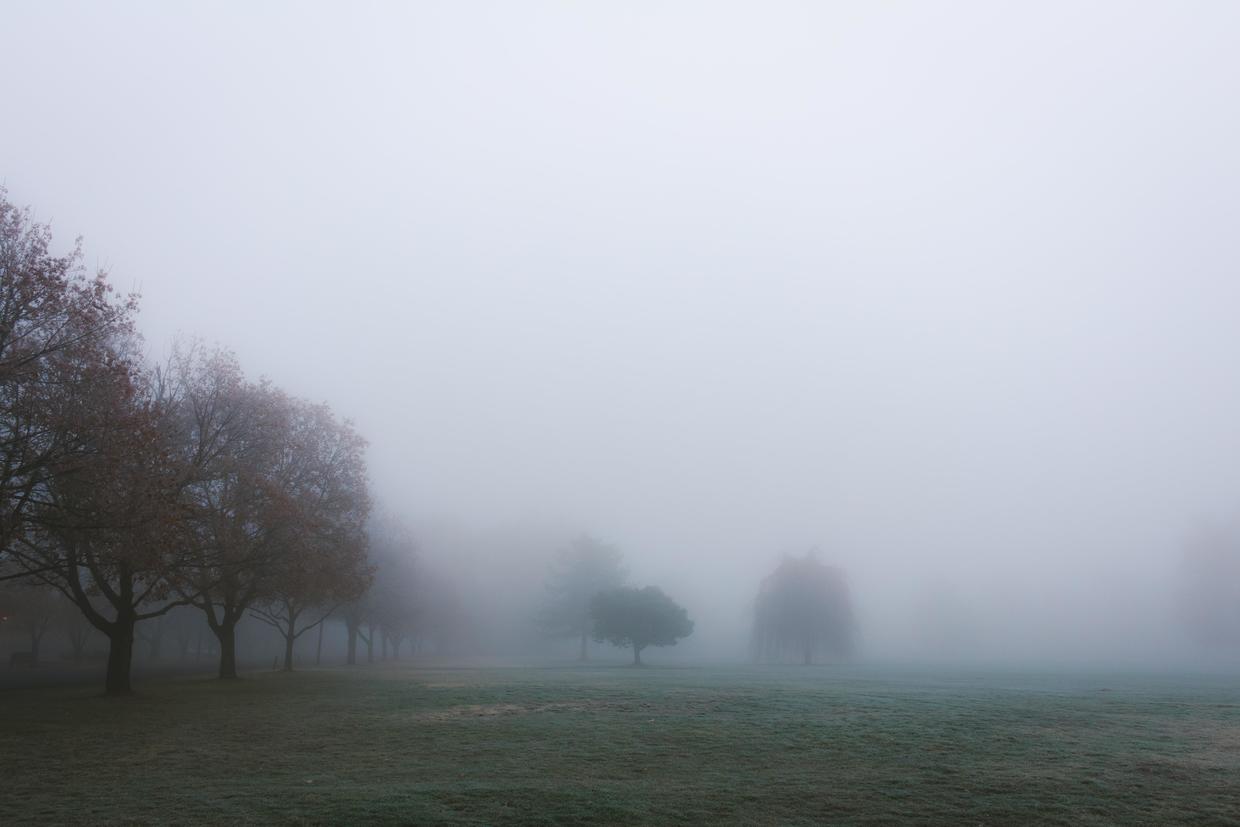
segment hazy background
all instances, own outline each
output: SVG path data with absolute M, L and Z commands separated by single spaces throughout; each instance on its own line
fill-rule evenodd
M 479 595 L 536 589 L 548 553 L 583 529 L 624 548 L 635 582 L 662 584 L 698 621 L 683 654 L 742 655 L 755 583 L 786 552 L 813 547 L 848 570 L 868 654 L 1153 662 L 1150 656 L 1222 664 L 1237 656 L 1188 651 L 1173 619 L 1183 542 L 1204 519 L 1232 519 L 1240 499 L 1240 5 L 1228 2 L 902 3 L 67 3 L 6 1 L 0 7 L 6 94 L 0 121 L 0 176 L 15 203 L 31 204 L 64 243 L 84 233 L 88 260 L 143 294 L 142 328 L 156 356 L 180 333 L 231 345 L 250 371 L 350 415 L 369 438 L 375 493 L 416 528 L 426 555 Z

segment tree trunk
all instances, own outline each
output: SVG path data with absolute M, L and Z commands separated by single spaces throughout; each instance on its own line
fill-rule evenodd
M 393 643 L 393 660 L 399 660 L 400 656 L 400 651 L 401 641 L 394 638 Z
M 223 679 L 237 679 L 235 635 L 236 622 L 225 619 L 218 627 L 212 629 L 219 643 L 220 655 L 218 678 Z
M 812 647 L 807 645 L 804 650 L 804 656 L 803 665 L 808 666 L 812 664 Z
M 634 655 L 633 666 L 639 666 L 643 665 L 641 660 L 640 655 L 641 648 L 635 644 L 633 647 Z
M 322 650 L 323 644 L 323 629 L 325 625 L 325 620 L 319 623 L 315 663 L 316 668 L 321 665 Z
M 579 661 L 588 661 L 588 636 L 586 631 L 581 632 Z
M 135 620 L 130 616 L 120 615 L 108 630 L 110 645 L 105 684 L 105 694 L 109 696 L 120 696 L 130 694 L 132 690 L 130 678 Z
M 358 630 L 357 624 L 346 619 L 347 633 L 347 665 L 356 665 L 356 654 Z
M 293 661 L 294 647 L 296 639 L 295 632 L 295 616 L 290 611 L 290 617 L 287 628 L 285 631 L 285 646 L 283 667 L 283 671 L 289 672 L 293 671 Z
M 30 646 L 32 665 L 37 665 L 39 660 L 39 654 L 41 635 L 33 631 L 30 634 Z

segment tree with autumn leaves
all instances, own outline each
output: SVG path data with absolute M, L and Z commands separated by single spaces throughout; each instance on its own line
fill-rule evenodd
M 80 246 L 64 257 L 51 254 L 51 232 L 10 203 L 0 189 L 0 579 L 18 579 L 60 592 L 109 641 L 106 693 L 127 694 L 136 626 L 182 606 L 198 606 L 220 644 L 220 678 L 236 677 L 235 628 L 247 612 L 277 625 L 286 638 L 286 667 L 291 666 L 294 640 L 341 604 L 357 599 L 370 585 L 365 523 L 369 508 L 363 438 L 327 408 L 290 397 L 268 383 L 247 381 L 231 353 L 194 346 L 176 351 L 167 364 L 155 368 L 143 361 L 134 329 L 135 298 L 115 295 L 103 273 L 88 275 L 81 266 Z

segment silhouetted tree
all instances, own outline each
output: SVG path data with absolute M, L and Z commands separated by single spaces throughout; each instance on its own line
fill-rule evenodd
M 122 347 L 82 364 L 79 381 L 66 393 L 59 422 L 78 449 L 40 485 L 38 506 L 32 512 L 31 528 L 16 542 L 12 556 L 42 581 L 61 590 L 109 640 L 109 657 L 105 684 L 108 695 L 128 694 L 135 624 L 168 612 L 179 603 L 171 598 L 171 584 L 186 562 L 180 497 L 187 471 L 176 458 L 180 435 L 174 400 L 156 373 L 140 370 Z
M 626 577 L 622 553 L 615 547 L 601 542 L 587 535 L 581 535 L 569 547 L 560 552 L 551 565 L 546 582 L 546 599 L 540 618 L 540 626 L 550 635 L 580 637 L 580 660 L 588 660 L 587 642 L 593 626 L 590 613 L 591 601 L 599 592 L 620 586 Z
M 219 643 L 219 678 L 236 679 L 236 628 L 249 609 L 267 594 L 280 569 L 280 559 L 290 546 L 280 543 L 296 530 L 297 510 L 288 491 L 291 476 L 299 471 L 291 440 L 295 402 L 269 384 L 246 382 L 234 355 L 221 349 L 209 353 L 196 346 L 176 352 L 169 370 L 184 396 L 181 410 L 188 436 L 183 447 L 197 470 L 186 491 L 193 563 L 177 588 L 204 613 L 208 628 Z
M 278 630 L 285 639 L 284 670 L 292 670 L 294 645 L 299 636 L 319 625 L 339 607 L 358 598 L 369 587 L 372 573 L 368 566 L 365 524 L 370 508 L 364 456 L 365 442 L 349 423 L 337 420 L 326 405 L 296 404 L 292 418 L 287 453 L 288 472 L 280 476 L 295 511 L 294 530 L 283 532 L 275 545 L 278 553 L 269 585 L 250 613 Z
M 32 512 L 46 497 L 46 485 L 53 475 L 73 472 L 77 455 L 89 446 L 90 436 L 81 429 L 85 422 L 74 410 L 74 394 L 82 381 L 127 381 L 126 366 L 116 364 L 110 344 L 131 334 L 136 299 L 114 297 L 103 272 L 89 277 L 82 268 L 80 241 L 65 257 L 51 254 L 51 229 L 32 222 L 28 210 L 20 210 L 8 201 L 5 190 L 0 186 L 0 580 L 29 576 L 41 571 L 30 557 L 15 561 L 12 556 Z
M 846 656 L 851 651 L 854 623 L 847 585 L 840 569 L 822 564 L 812 551 L 801 558 L 786 556 L 776 570 L 762 582 L 756 602 L 753 637 L 754 655 L 757 660 L 778 661 L 791 653 L 809 665 L 818 653 L 837 658 Z
M 591 600 L 589 613 L 592 620 L 594 640 L 601 642 L 606 641 L 618 647 L 632 646 L 635 665 L 641 665 L 641 651 L 648 646 L 669 646 L 692 633 L 694 626 L 685 609 L 677 604 L 657 587 L 649 586 L 644 588 L 618 587 L 597 593 Z

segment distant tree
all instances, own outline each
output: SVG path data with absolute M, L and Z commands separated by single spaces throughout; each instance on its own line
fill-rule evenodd
M 57 624 L 69 644 L 73 662 L 80 663 L 84 656 L 87 644 L 96 631 L 94 626 L 73 601 L 67 599 L 62 596 L 58 596 L 57 615 Z
M 147 648 L 146 657 L 147 661 L 160 661 L 162 657 L 162 646 L 165 634 L 167 630 L 166 615 L 161 615 L 136 625 L 135 630 L 135 638 L 146 644 Z
M 657 587 L 649 586 L 644 588 L 626 587 L 613 588 L 596 594 L 591 600 L 589 613 L 592 620 L 594 640 L 601 642 L 606 641 L 618 647 L 632 646 L 635 665 L 641 665 L 641 651 L 648 646 L 669 646 L 692 633 L 694 625 L 687 615 L 686 610 L 677 604 Z
M 294 646 L 300 636 L 321 623 L 340 607 L 359 598 L 368 588 L 373 574 L 367 563 L 367 540 L 365 525 L 370 508 L 364 453 L 365 442 L 349 423 L 337 420 L 326 405 L 295 404 L 287 450 L 287 470 L 280 476 L 295 513 L 291 530 L 283 531 L 273 548 L 276 555 L 269 580 L 250 614 L 279 630 L 285 641 L 284 670 L 292 671 Z
M 1200 644 L 1227 648 L 1240 646 L 1240 530 L 1234 526 L 1212 525 L 1201 527 L 1190 539 L 1183 554 L 1179 580 L 1180 615 L 1189 635 Z
M 391 644 L 393 659 L 399 659 L 401 647 L 405 641 L 415 636 L 421 615 L 419 596 L 420 579 L 415 557 L 416 548 L 411 534 L 395 520 L 388 518 L 380 524 L 372 525 L 370 534 L 374 564 L 376 568 L 375 579 L 370 591 L 371 606 L 385 649 Z
M 778 661 L 792 653 L 809 666 L 816 655 L 843 657 L 851 652 L 854 624 L 848 588 L 842 572 L 836 568 L 823 565 L 811 551 L 801 558 L 786 556 L 774 573 L 763 580 L 756 602 L 753 637 L 754 655 L 757 660 Z
M 166 616 L 166 625 L 172 634 L 177 646 L 177 658 L 179 662 L 187 661 L 191 645 L 205 628 L 202 614 L 189 605 L 174 610 Z
M 4 603 L 7 607 L 10 622 L 25 635 L 28 641 L 32 666 L 40 661 L 42 641 L 55 620 L 60 602 L 56 593 L 47 587 L 39 585 L 18 584 L 8 590 Z
M 540 625 L 550 635 L 580 638 L 580 660 L 588 660 L 587 643 L 592 629 L 591 600 L 600 592 L 618 587 L 624 582 L 627 573 L 623 565 L 623 554 L 615 547 L 601 542 L 587 535 L 581 535 L 569 547 L 560 552 L 551 565 L 546 582 L 546 599 L 540 618 Z
M 347 638 L 346 661 L 347 665 L 355 665 L 357 661 L 357 643 L 359 639 L 368 646 L 373 660 L 373 644 L 369 635 L 361 630 L 370 622 L 373 615 L 369 591 L 355 599 L 346 603 L 340 610 L 341 615 L 345 623 Z

